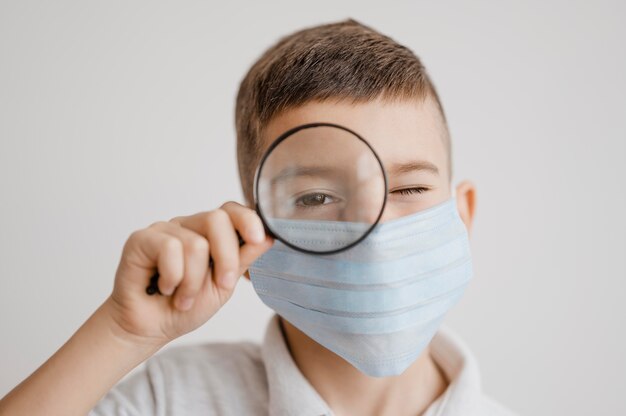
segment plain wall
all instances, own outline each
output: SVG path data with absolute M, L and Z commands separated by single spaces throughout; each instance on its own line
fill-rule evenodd
M 440 93 L 452 133 L 455 180 L 471 179 L 477 186 L 477 211 L 471 238 L 476 276 L 462 301 L 449 314 L 445 322 L 463 336 L 479 360 L 485 392 L 521 414 L 544 415 L 626 414 L 625 258 L 626 254 L 625 196 L 626 38 L 624 2 L 612 1 L 335 2 L 162 2 L 0 1 L 0 396 L 5 394 L 59 348 L 110 293 L 122 246 L 131 232 L 157 221 L 215 208 L 228 199 L 242 201 L 235 161 L 234 102 L 239 82 L 255 59 L 281 36 L 304 27 L 352 17 L 379 30 L 411 48 L 423 60 Z M 231 301 L 210 322 L 174 344 L 226 340 L 260 340 L 271 311 L 260 302 L 248 281 L 241 280 Z

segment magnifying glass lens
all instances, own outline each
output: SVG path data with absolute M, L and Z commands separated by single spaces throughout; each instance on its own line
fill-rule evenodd
M 269 229 L 278 239 L 291 246 L 308 252 L 327 253 L 339 251 L 357 243 L 370 231 L 377 222 L 384 208 L 386 189 L 385 175 L 381 162 L 367 142 L 352 132 L 336 126 L 318 125 L 311 127 L 301 128 L 279 138 L 270 149 L 262 161 L 257 175 L 256 196 L 259 211 Z

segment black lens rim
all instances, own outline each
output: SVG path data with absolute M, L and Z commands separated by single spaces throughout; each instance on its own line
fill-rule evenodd
M 253 194 L 255 209 L 262 221 L 266 231 L 272 237 L 280 241 L 287 246 L 304 253 L 320 255 L 328 255 L 341 252 L 351 248 L 358 244 L 366 238 L 380 221 L 387 202 L 388 186 L 388 181 L 386 171 L 380 157 L 367 140 L 350 128 L 335 123 L 325 122 L 313 122 L 299 125 L 288 130 L 280 135 L 268 148 L 263 155 L 255 172 Z M 300 247 L 291 243 L 276 233 L 270 226 L 258 202 L 259 184 L 259 179 L 264 165 L 271 152 L 283 141 L 293 134 L 301 130 L 315 127 L 333 127 L 341 129 L 355 136 L 367 146 L 375 157 L 380 166 L 383 175 L 384 189 L 384 197 L 379 214 L 368 230 L 360 237 L 356 240 L 345 246 L 340 248 L 326 251 L 315 251 Z

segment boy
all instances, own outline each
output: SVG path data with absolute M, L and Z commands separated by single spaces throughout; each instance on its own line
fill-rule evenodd
M 263 343 L 221 343 L 173 348 L 148 360 L 145 369 L 115 385 L 128 372 L 172 340 L 201 326 L 229 299 L 241 274 L 249 278 L 256 260 L 271 250 L 275 241 L 265 233 L 262 222 L 253 209 L 253 176 L 261 156 L 275 137 L 295 126 L 316 121 L 333 122 L 363 132 L 388 171 L 389 186 L 388 203 L 380 220 L 381 224 L 410 215 L 400 207 L 439 208 L 446 200 L 454 203 L 455 218 L 470 231 L 475 205 L 475 187 L 466 180 L 451 190 L 451 147 L 445 117 L 436 92 L 418 58 L 410 50 L 353 19 L 304 29 L 280 40 L 254 64 L 240 85 L 236 106 L 239 170 L 247 207 L 231 201 L 214 210 L 158 222 L 132 233 L 124 246 L 112 294 L 58 352 L 0 402 L 0 415 L 199 415 L 212 414 L 245 415 L 507 415 L 511 413 L 481 393 L 475 361 L 460 340 L 447 331 L 419 335 L 432 342 L 411 351 L 417 357 L 399 368 L 387 365 L 398 360 L 374 356 L 377 376 L 345 359 L 330 344 L 316 342 L 304 325 L 295 325 L 279 312 L 270 320 Z M 156 269 L 160 273 L 158 284 L 162 296 L 147 296 L 144 288 Z M 359 340 L 346 343 L 345 351 L 361 354 Z M 382 337 L 392 349 L 395 341 Z M 239 246 L 238 233 L 245 243 Z M 214 264 L 209 269 L 209 254 Z

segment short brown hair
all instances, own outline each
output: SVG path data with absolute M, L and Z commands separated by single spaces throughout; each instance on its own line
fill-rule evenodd
M 396 99 L 425 99 L 430 96 L 438 105 L 446 131 L 444 139 L 448 155 L 448 173 L 451 178 L 451 155 L 450 142 L 445 115 L 435 88 L 419 58 L 409 49 L 375 30 L 353 19 L 303 29 L 282 38 L 267 50 L 252 66 L 240 84 L 236 100 L 235 117 L 239 174 L 245 198 L 249 204 L 253 201 L 252 193 L 254 172 L 259 162 L 263 129 L 270 119 L 286 109 L 298 106 L 314 100 L 322 101 L 328 99 L 349 99 L 354 103 L 373 100 L 379 97 L 388 101 Z

